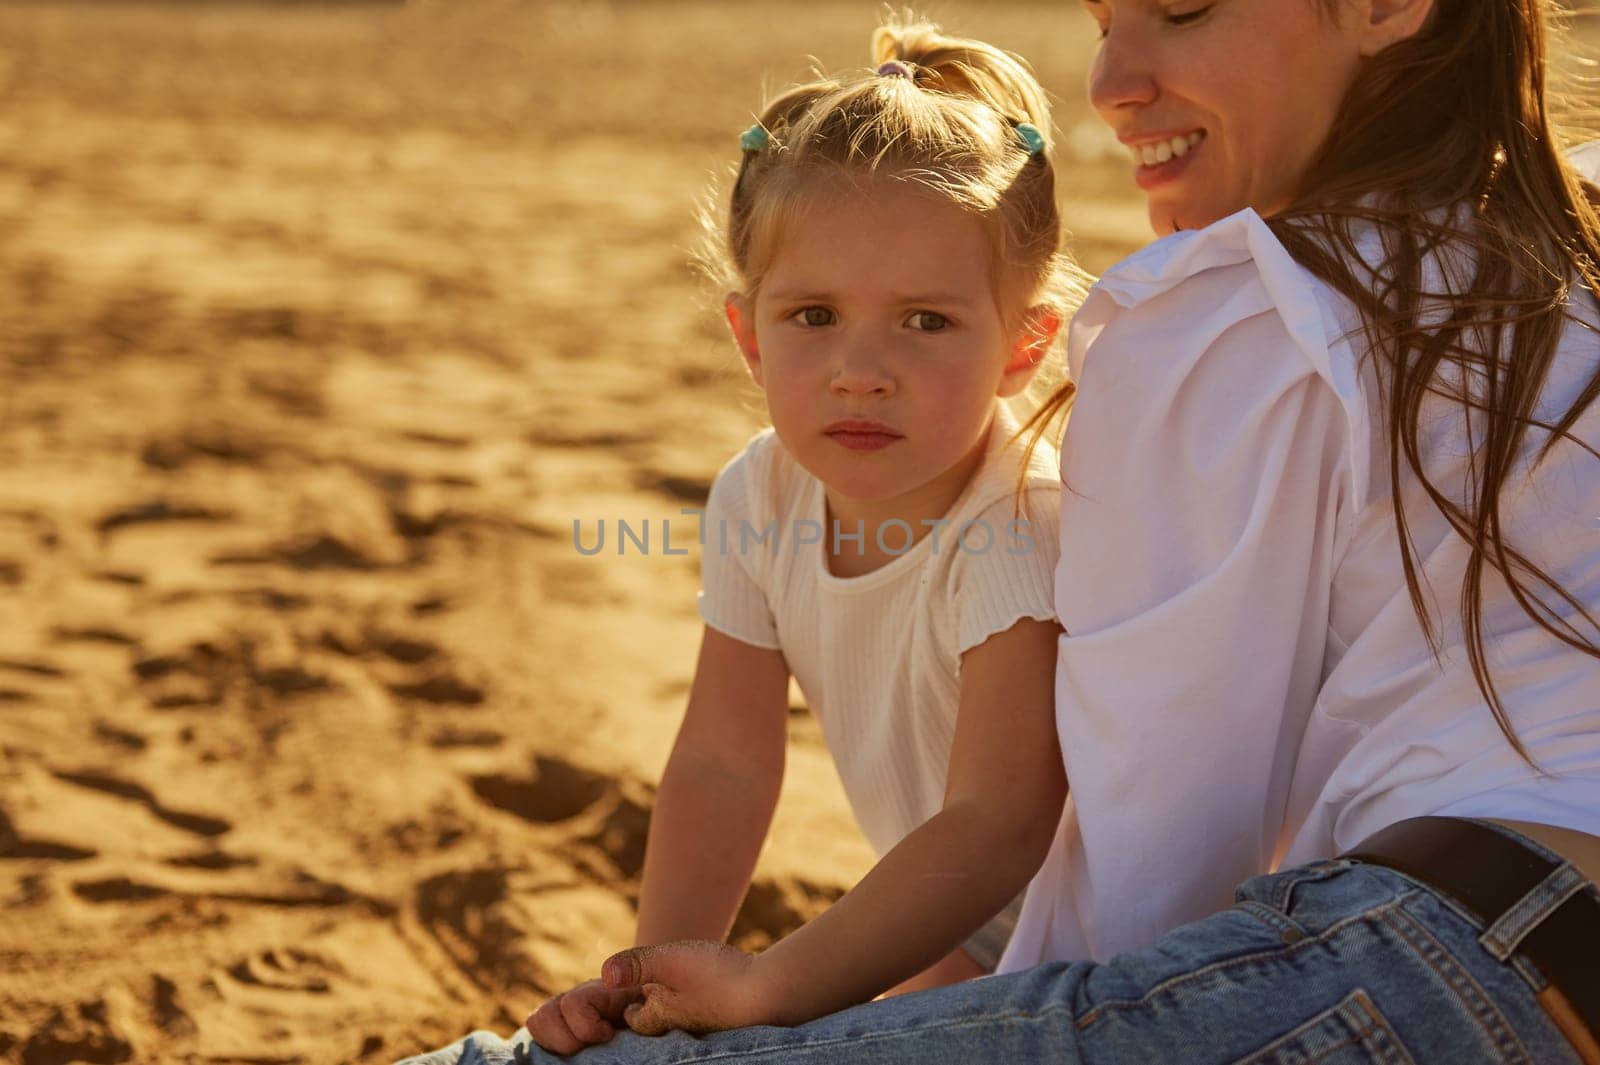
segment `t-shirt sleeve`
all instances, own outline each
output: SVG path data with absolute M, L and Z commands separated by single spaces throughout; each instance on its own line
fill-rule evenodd
M 1013 494 L 992 502 L 974 517 L 970 531 L 953 530 L 946 534 L 960 536 L 952 547 L 962 553 L 961 566 L 954 568 L 957 653 L 962 654 L 1024 618 L 1054 621 L 1053 576 L 1060 547 L 1056 493 L 1053 488 L 1031 487 L 1025 491 L 1023 508 L 1018 512 Z
M 756 513 L 763 495 L 759 485 L 763 443 L 758 439 L 725 466 L 713 483 L 702 520 L 701 589 L 698 598 L 699 613 L 707 625 L 746 644 L 769 649 L 781 649 L 775 619 L 760 578 L 765 572 L 756 565 L 755 552 L 740 550 L 742 521 L 755 530 L 763 530 L 772 518 Z

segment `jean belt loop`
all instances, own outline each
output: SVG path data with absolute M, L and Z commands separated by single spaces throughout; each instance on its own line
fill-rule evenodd
M 1585 877 L 1570 863 L 1563 863 L 1496 920 L 1479 938 L 1480 944 L 1499 961 L 1504 962 L 1517 950 L 1524 938 L 1546 918 L 1586 885 Z

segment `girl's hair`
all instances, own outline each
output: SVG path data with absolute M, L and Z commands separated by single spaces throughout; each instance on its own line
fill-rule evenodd
M 990 245 L 993 286 L 998 308 L 1008 329 L 1020 327 L 1026 310 L 1041 306 L 1065 322 L 1086 291 L 1085 274 L 1060 250 L 1061 228 L 1055 198 L 1055 175 L 1049 158 L 1050 116 L 1045 94 L 1023 59 L 984 42 L 946 36 L 932 23 L 891 20 L 872 33 L 871 50 L 874 65 L 897 61 L 910 77 L 866 71 L 791 87 L 767 104 L 736 172 L 725 217 L 707 210 L 699 263 L 721 289 L 755 297 L 784 232 L 832 181 L 882 178 L 903 181 L 971 212 L 981 221 Z M 1036 129 L 1044 149 L 1032 153 L 1016 129 L 1021 123 Z

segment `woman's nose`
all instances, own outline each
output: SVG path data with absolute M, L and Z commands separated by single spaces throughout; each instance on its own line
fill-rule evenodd
M 1090 102 L 1108 122 L 1113 122 L 1113 116 L 1154 102 L 1159 94 L 1154 65 L 1153 43 L 1130 31 L 1120 31 L 1114 26 L 1102 40 L 1090 69 L 1088 90 Z

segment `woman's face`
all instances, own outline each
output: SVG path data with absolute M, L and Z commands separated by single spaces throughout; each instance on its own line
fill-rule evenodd
M 1090 102 L 1134 155 L 1134 178 L 1146 195 L 1151 225 L 1160 234 L 1199 228 L 1248 206 L 1267 216 L 1287 206 L 1309 162 L 1325 137 L 1363 58 L 1380 39 L 1374 31 L 1384 19 L 1383 0 L 1341 0 L 1337 14 L 1327 12 L 1318 0 L 1083 0 L 1103 34 L 1089 77 Z

